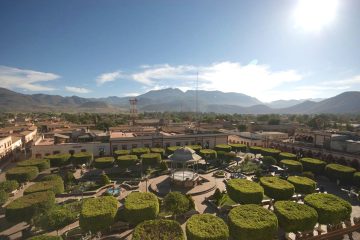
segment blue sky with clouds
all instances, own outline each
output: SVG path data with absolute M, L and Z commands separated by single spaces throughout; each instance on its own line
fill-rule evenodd
M 344 91 L 360 90 L 360 1 L 356 0 L 250 0 L 246 1 L 232 0 L 216 1 L 212 0 L 182 1 L 156 0 L 152 1 L 114 0 L 97 1 L 93 0 L 63 1 L 29 0 L 25 1 L 1 0 L 0 5 L 0 86 L 26 93 L 42 93 L 66 95 L 77 95 L 85 97 L 124 96 L 140 94 L 150 90 L 168 87 L 178 87 L 183 90 L 194 89 L 198 71 L 199 89 L 244 93 L 265 101 L 282 99 L 322 98 L 332 96 Z

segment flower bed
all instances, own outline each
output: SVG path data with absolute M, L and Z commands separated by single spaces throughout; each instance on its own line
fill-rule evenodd
M 145 221 L 137 225 L 133 233 L 132 240 L 155 240 L 153 239 L 160 240 L 185 240 L 185 236 L 180 224 L 178 222 L 171 220 L 167 220 L 159 219 L 157 220 L 151 220 Z
M 286 200 L 290 199 L 293 195 L 295 190 L 294 185 L 285 180 L 281 179 L 277 177 L 261 177 L 260 180 L 260 184 L 264 187 L 264 191 L 267 196 L 276 200 Z
M 296 176 L 291 176 L 289 177 L 288 177 L 287 181 L 294 185 L 296 194 L 297 193 L 304 194 L 310 194 L 314 192 L 316 188 L 316 182 L 311 179 L 306 177 Z
M 276 234 L 278 229 L 278 221 L 275 214 L 268 210 L 258 205 L 250 204 L 246 204 L 233 208 L 228 215 L 230 234 L 233 240 L 272 240 Z
M 197 214 L 192 216 L 186 223 L 186 234 L 188 240 L 227 240 L 229 236 L 229 232 L 228 227 L 222 219 L 216 216 L 209 214 Z
M 239 203 L 244 204 L 260 204 L 262 201 L 264 193 L 264 189 L 257 183 L 244 179 L 232 179 L 227 182 L 227 191 L 230 197 L 230 198 Z

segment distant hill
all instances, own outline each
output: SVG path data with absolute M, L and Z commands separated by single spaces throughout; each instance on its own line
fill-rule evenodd
M 318 102 L 319 102 L 325 99 L 318 98 L 314 98 L 316 99 L 301 99 L 297 100 L 293 99 L 289 100 L 278 100 L 266 103 L 265 104 L 265 105 L 270 107 L 271 108 L 276 108 L 274 109 L 281 108 L 286 108 L 294 106 L 298 104 L 300 104 L 307 101 Z
M 198 91 L 198 110 L 202 112 L 228 113 L 251 114 L 266 114 L 270 113 L 297 114 L 330 113 L 360 113 L 360 92 L 345 92 L 336 96 L 317 102 L 306 100 L 281 100 L 273 102 L 269 105 L 261 102 L 257 99 L 247 95 L 239 93 L 226 93 L 218 91 L 201 91 Z M 4 88 L 0 88 L 0 111 L 22 111 L 26 112 L 35 111 L 81 112 L 111 112 L 128 111 L 129 107 L 129 97 L 121 97 L 113 96 L 105 98 L 82 98 L 77 96 L 63 97 L 58 95 L 36 94 L 31 95 L 19 93 Z M 196 92 L 192 90 L 184 92 L 178 89 L 169 88 L 160 90 L 153 90 L 136 97 L 138 101 L 138 109 L 141 111 L 195 111 L 196 107 Z M 301 101 L 297 104 L 296 105 L 296 101 Z M 278 106 L 287 106 L 281 108 Z

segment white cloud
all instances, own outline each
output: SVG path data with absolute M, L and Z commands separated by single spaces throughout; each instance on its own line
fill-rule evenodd
M 128 97 L 134 97 L 142 94 L 140 93 L 132 92 L 134 93 L 127 93 L 123 94 L 123 96 Z
M 347 85 L 351 85 L 360 84 L 360 75 L 358 75 L 348 78 L 340 80 L 325 82 L 324 81 L 323 85 L 342 86 Z
M 92 91 L 90 90 L 85 88 L 77 87 L 70 86 L 66 86 L 65 89 L 70 92 L 82 94 L 89 93 Z
M 2 87 L 11 89 L 18 88 L 31 91 L 50 91 L 55 90 L 55 88 L 43 85 L 38 83 L 51 81 L 60 78 L 60 76 L 56 75 L 57 74 L 36 71 L 16 68 L 4 66 L 0 66 L 0 86 Z
M 115 80 L 124 76 L 122 75 L 121 71 L 114 71 L 116 72 L 104 73 L 100 75 L 96 78 L 96 81 L 98 85 L 101 85 L 107 82 L 115 81 Z

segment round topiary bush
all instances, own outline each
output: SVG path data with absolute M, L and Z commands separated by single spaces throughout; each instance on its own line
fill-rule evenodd
M 158 153 L 149 153 L 141 155 L 141 160 L 143 165 L 148 166 L 154 166 L 158 165 L 161 161 L 161 155 Z
M 112 157 L 103 157 L 95 159 L 93 164 L 95 168 L 102 169 L 110 168 L 112 167 L 114 162 L 114 158 Z
M 76 153 L 71 156 L 71 162 L 75 165 L 80 165 L 87 164 L 91 163 L 92 158 L 93 158 L 92 154 L 91 154 L 87 152 L 79 152 L 81 153 Z
M 194 215 L 187 220 L 186 225 L 186 234 L 188 240 L 227 240 L 229 237 L 229 231 L 228 227 L 224 221 L 220 218 L 216 216 L 209 214 L 198 214 Z
M 316 224 L 318 219 L 318 215 L 315 209 L 304 204 L 297 203 L 292 201 L 277 201 L 274 205 L 274 212 L 277 216 L 280 227 L 286 232 L 309 231 L 313 229 Z
M 24 194 L 25 195 L 31 194 L 37 192 L 52 191 L 56 195 L 64 192 L 64 183 L 60 176 L 58 178 L 49 180 L 42 181 L 34 184 L 25 189 Z
M 232 239 L 237 240 L 272 240 L 277 233 L 278 227 L 278 221 L 274 213 L 266 209 L 261 206 L 252 204 L 246 204 L 233 208 L 230 212 L 228 216 L 228 221 L 230 232 Z
M 289 159 L 290 160 L 295 160 L 297 159 L 296 155 L 291 153 L 285 152 L 281 152 L 279 155 L 279 160 Z
M 170 146 L 172 147 L 167 147 L 167 149 L 166 150 L 169 155 L 174 153 L 175 151 L 176 150 L 182 147 L 180 146 Z
M 260 204 L 262 201 L 264 193 L 264 189 L 257 183 L 244 179 L 231 179 L 227 182 L 227 186 L 226 186 L 228 194 L 233 201 L 243 204 Z
M 157 197 L 153 193 L 143 192 L 132 192 L 126 197 L 124 206 L 125 206 L 124 214 L 127 221 L 131 224 L 135 225 L 145 220 L 151 220 L 155 219 L 159 212 L 159 202 Z
M 272 165 L 275 165 L 277 162 L 275 158 L 276 157 L 270 156 L 264 156 L 261 160 L 262 164 L 263 164 L 268 167 Z
M 291 176 L 286 180 L 288 181 L 292 184 L 293 184 L 295 188 L 295 192 L 301 194 L 310 194 L 314 192 L 315 192 L 316 186 L 316 182 L 311 179 L 306 177 L 296 176 Z
M 201 157 L 202 156 L 205 159 L 216 159 L 217 157 L 217 152 L 215 150 L 209 149 L 201 149 L 199 153 Z
M 19 187 L 19 183 L 17 181 L 13 180 L 6 180 L 2 182 L 0 182 L 0 190 L 4 190 L 5 192 L 9 193 L 13 191 Z
M 254 154 L 260 154 L 262 150 L 262 147 L 254 146 L 250 146 L 252 147 L 249 147 L 250 152 Z
M 164 156 L 165 152 L 165 149 L 163 148 L 151 148 L 150 151 L 152 153 L 158 153 L 162 155 L 160 156 Z
M 138 161 L 138 157 L 135 155 L 122 155 L 124 156 L 119 156 L 115 161 L 118 166 L 118 167 L 123 168 L 128 168 L 132 166 L 136 165 L 137 161 Z
M 131 154 L 136 155 L 137 155 L 140 159 L 141 155 L 145 154 L 150 153 L 150 149 L 148 148 L 134 148 L 131 150 Z
M 265 195 L 276 200 L 286 200 L 291 199 L 294 193 L 295 189 L 294 185 L 285 180 L 281 179 L 277 177 L 271 177 L 273 176 L 269 177 L 261 177 L 260 179 L 260 183 L 263 187 L 264 189 Z
M 323 161 L 318 159 L 310 158 L 301 158 L 300 161 L 302 163 L 304 171 L 310 171 L 314 173 L 315 174 L 322 174 L 326 165 L 326 162 Z
M 118 203 L 117 199 L 111 196 L 102 196 L 104 197 L 91 198 L 84 200 L 81 211 L 79 220 L 79 224 L 82 230 L 86 232 L 90 231 L 94 233 L 108 228 L 114 223 L 115 217 L 118 210 Z
M 6 179 L 9 180 L 14 180 L 21 183 L 33 180 L 38 176 L 39 172 L 37 167 L 30 166 L 28 167 L 17 167 L 9 169 L 6 173 Z
M 215 146 L 215 150 L 218 151 L 230 152 L 231 150 L 231 146 L 226 144 L 219 144 Z
M 33 194 L 25 195 L 16 199 L 12 202 L 6 206 L 5 215 L 7 221 L 16 223 L 24 221 L 29 221 L 33 217 L 35 213 L 40 213 L 49 209 L 54 206 L 55 200 L 55 196 L 53 192 L 38 192 Z
M 49 159 L 51 168 L 52 167 L 60 167 L 68 164 L 71 156 L 70 154 L 57 154 L 53 155 L 45 156 L 45 159 Z
M 132 240 L 170 240 L 168 239 L 175 240 L 185 240 L 185 236 L 180 224 L 178 222 L 171 220 L 167 220 L 159 219 L 157 220 L 151 220 L 145 221 L 137 225 L 133 233 Z
M 130 150 L 118 150 L 114 151 L 115 160 L 118 156 L 129 155 L 130 155 Z
M 242 151 L 240 152 L 246 152 L 247 148 L 248 147 L 244 144 L 229 144 L 231 147 L 232 151 L 238 152 Z
M 276 159 L 280 158 L 279 157 L 279 155 L 281 151 L 275 149 L 269 148 L 262 148 L 261 151 L 261 155 L 264 156 L 270 156 L 275 158 Z
M 353 176 L 356 171 L 356 169 L 354 168 L 338 164 L 328 164 L 327 166 L 326 164 L 325 170 L 328 177 L 333 180 L 340 180 L 341 182 L 350 183 L 353 178 Z
M 308 205 L 316 210 L 318 214 L 318 222 L 321 224 L 337 224 L 342 221 L 350 219 L 352 208 L 351 204 L 341 198 L 331 194 L 321 193 L 316 193 L 308 195 L 304 198 L 304 203 Z
M 22 167 L 33 166 L 38 168 L 39 172 L 41 172 L 45 170 L 50 168 L 50 163 L 49 159 L 30 159 L 17 163 L 18 168 L 19 167 Z
M 289 173 L 301 173 L 303 171 L 303 167 L 301 162 L 295 160 L 285 159 L 283 160 L 281 160 L 280 163 L 282 167 L 287 169 Z
M 198 154 L 199 154 L 201 149 L 202 149 L 202 146 L 200 145 L 188 145 L 184 147 L 187 147 L 193 150 Z
M 353 183 L 355 186 L 360 187 L 360 172 L 355 172 L 353 176 Z
M 164 197 L 163 202 L 163 206 L 165 210 L 170 212 L 175 216 L 179 214 L 182 214 L 190 210 L 190 201 L 188 197 L 180 192 L 176 191 L 172 191 L 174 192 L 170 192 Z

